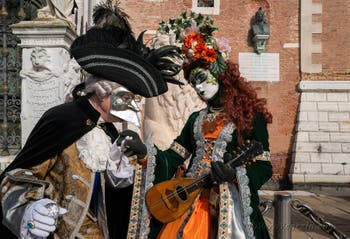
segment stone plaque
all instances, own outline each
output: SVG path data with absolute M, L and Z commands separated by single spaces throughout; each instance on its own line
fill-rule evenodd
M 62 93 L 60 92 L 62 91 L 57 78 L 51 78 L 46 81 L 42 82 L 37 82 L 32 80 L 28 80 L 27 82 L 23 84 L 26 88 L 27 92 L 27 96 L 25 104 L 23 112 L 29 113 L 26 115 L 34 121 L 31 122 L 35 123 L 42 115 L 46 110 L 63 102 L 61 98 Z M 31 109 L 27 111 L 26 109 Z
M 263 53 L 259 54 L 253 53 L 239 53 L 239 68 L 242 76 L 244 77 L 249 81 L 279 81 L 279 53 Z
M 39 119 L 46 110 L 56 105 L 63 103 L 62 94 L 62 87 L 63 85 L 55 75 L 41 82 L 33 80 L 26 78 L 23 79 L 22 84 L 22 88 L 26 90 L 22 92 L 22 110 L 21 115 L 22 137 L 22 145 L 24 144 L 30 132 Z

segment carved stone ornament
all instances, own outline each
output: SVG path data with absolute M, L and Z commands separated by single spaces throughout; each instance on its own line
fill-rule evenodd
M 62 103 L 66 100 L 69 91 L 76 82 L 80 79 L 79 75 L 79 70 L 74 66 L 74 62 L 69 62 L 70 58 L 69 54 L 65 49 L 59 48 L 48 48 L 36 47 L 34 48 L 27 48 L 23 50 L 23 67 L 20 73 L 20 76 L 22 80 L 22 104 L 21 117 L 22 139 L 22 145 L 24 144 L 29 134 L 33 127 L 45 111 L 52 107 Z
M 73 100 L 72 92 L 73 88 L 81 82 L 81 68 L 74 58 L 72 58 L 65 64 L 64 68 L 64 72 L 63 76 L 64 84 L 63 98 L 65 102 L 68 102 Z
M 174 84 L 168 84 L 168 92 L 157 97 L 145 99 L 145 104 L 144 125 L 143 129 L 144 139 L 148 142 L 155 143 L 159 148 L 164 149 L 168 148 L 173 141 L 180 133 L 186 121 L 191 113 L 205 107 L 205 103 L 201 100 L 190 85 L 185 81 L 182 71 L 177 75 L 177 79 L 186 85 L 180 87 Z M 175 36 L 172 34 L 162 34 L 158 33 L 151 44 L 154 49 L 164 45 L 175 44 Z
M 77 28 L 73 20 L 73 13 L 74 8 L 76 5 L 75 0 L 46 0 L 46 6 L 41 9 L 38 10 L 38 19 L 59 19 L 64 21 L 68 23 L 72 29 L 73 29 Z

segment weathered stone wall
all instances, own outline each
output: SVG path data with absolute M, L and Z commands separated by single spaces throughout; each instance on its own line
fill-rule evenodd
M 296 133 L 296 141 L 294 149 L 291 173 L 291 178 L 293 183 L 350 183 L 350 166 L 349 162 L 350 146 L 350 81 L 301 81 L 300 85 L 301 95 L 301 102 L 299 108 Z

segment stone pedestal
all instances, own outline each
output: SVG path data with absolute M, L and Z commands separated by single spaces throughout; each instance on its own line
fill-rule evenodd
M 253 37 L 253 42 L 254 48 L 256 53 L 259 54 L 266 52 L 266 45 L 268 38 L 269 40 L 269 35 L 266 35 L 258 34 Z
M 66 22 L 56 19 L 42 19 L 34 21 L 24 21 L 11 26 L 13 33 L 17 35 L 21 40 L 22 54 L 22 69 L 20 73 L 22 81 L 21 117 L 22 137 L 22 146 L 23 146 L 29 134 L 38 120 L 45 111 L 50 108 L 66 101 L 69 96 L 69 92 L 74 85 L 80 82 L 80 68 L 75 61 L 70 59 L 69 49 L 72 42 L 76 38 L 76 33 L 69 26 Z

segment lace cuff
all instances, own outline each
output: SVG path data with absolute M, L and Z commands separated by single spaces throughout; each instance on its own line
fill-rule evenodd
M 187 149 L 177 142 L 175 141 L 173 141 L 172 145 L 171 143 L 170 149 L 171 149 L 179 155 L 184 159 L 186 159 L 191 155 L 187 150 Z

